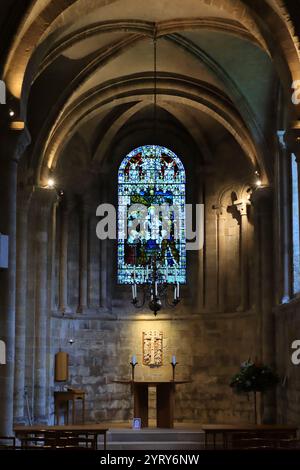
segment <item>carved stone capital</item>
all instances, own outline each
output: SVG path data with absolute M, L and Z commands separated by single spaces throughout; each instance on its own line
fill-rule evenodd
M 247 209 L 249 205 L 251 205 L 249 200 L 236 200 L 235 202 L 234 200 L 234 205 L 240 214 L 242 216 L 247 215 Z

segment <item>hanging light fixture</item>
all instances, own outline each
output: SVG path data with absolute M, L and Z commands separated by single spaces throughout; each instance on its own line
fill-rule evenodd
M 158 252 L 148 256 L 146 267 L 146 274 L 142 283 L 137 283 L 135 267 L 133 273 L 132 296 L 132 303 L 137 308 L 142 308 L 148 300 L 148 304 L 151 311 L 153 311 L 155 316 L 161 309 L 163 304 L 168 307 L 176 307 L 180 300 L 179 270 L 175 267 L 175 274 L 171 282 L 169 282 L 168 275 L 168 262 L 166 257 L 164 266 L 162 261 L 158 259 Z M 154 61 L 153 74 L 154 85 L 153 90 L 153 113 L 154 139 L 157 140 L 157 34 L 155 28 L 153 39 L 153 57 Z M 173 287 L 172 300 L 170 300 L 169 288 L 170 284 Z M 155 153 L 154 157 L 156 162 L 158 158 L 157 152 L 157 148 L 155 145 Z M 138 299 L 138 285 L 141 291 L 140 299 Z M 155 192 L 156 181 L 154 181 L 154 194 Z

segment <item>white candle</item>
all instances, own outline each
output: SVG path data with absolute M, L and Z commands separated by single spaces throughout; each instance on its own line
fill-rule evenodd
M 155 282 L 155 295 L 157 298 L 158 294 L 158 289 L 157 282 Z
M 135 354 L 134 356 L 133 354 L 132 359 L 131 361 L 133 365 L 136 365 L 137 362 Z
M 177 299 L 177 289 L 175 285 L 174 287 L 174 301 L 178 300 Z
M 172 357 L 172 364 L 175 365 L 176 365 L 176 357 L 174 354 Z
M 132 296 L 134 300 L 135 298 L 135 286 L 133 283 L 132 288 Z

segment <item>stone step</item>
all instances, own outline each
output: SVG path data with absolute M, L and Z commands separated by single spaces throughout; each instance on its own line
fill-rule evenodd
M 192 442 L 197 444 L 204 442 L 204 432 L 200 430 L 181 430 L 159 429 L 143 429 L 139 430 L 125 429 L 111 429 L 108 433 L 108 443 L 125 442 L 129 443 L 134 442 L 176 442 L 174 443 L 183 442 Z
M 108 450 L 199 450 L 204 449 L 204 442 L 178 442 L 174 441 L 152 442 L 151 441 L 145 442 L 108 442 L 107 447 Z

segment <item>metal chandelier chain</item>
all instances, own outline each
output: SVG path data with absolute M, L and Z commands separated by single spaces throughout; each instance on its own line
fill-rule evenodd
M 154 70 L 154 136 L 156 139 L 157 127 L 157 35 L 156 26 L 154 29 L 153 44 L 153 48 Z

